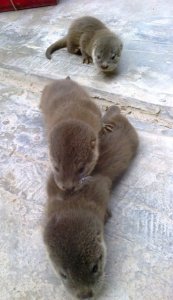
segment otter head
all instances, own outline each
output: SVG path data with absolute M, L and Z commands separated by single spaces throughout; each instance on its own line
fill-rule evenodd
M 107 73 L 112 72 L 114 72 L 117 67 L 120 58 L 123 45 L 119 38 L 114 36 L 115 35 L 110 35 L 106 36 L 104 35 L 99 38 L 96 42 L 93 52 L 93 58 L 94 62 L 98 68 Z
M 103 237 L 103 225 L 97 217 L 91 213 L 87 213 L 87 211 L 72 210 L 64 216 L 55 215 L 50 218 L 45 229 L 44 235 L 44 239 L 48 252 L 49 257 L 56 272 L 61 277 L 62 281 L 69 292 L 79 299 L 93 298 L 98 293 L 101 288 L 103 283 L 105 262 L 106 258 L 106 249 Z
M 75 191 L 80 188 L 82 179 L 83 179 L 91 173 L 95 166 L 98 158 L 98 139 L 95 134 L 91 127 L 82 122 L 78 121 L 66 121 L 68 122 L 63 122 L 59 125 L 53 128 L 50 134 L 49 139 L 50 158 L 55 181 L 57 185 L 61 190 L 70 191 Z

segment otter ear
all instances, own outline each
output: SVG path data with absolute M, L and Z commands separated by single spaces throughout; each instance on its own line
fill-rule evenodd
M 92 149 L 94 149 L 96 145 L 96 139 L 92 139 L 94 140 L 91 140 L 90 144 Z
M 68 76 L 67 75 L 66 80 L 71 80 L 70 76 Z

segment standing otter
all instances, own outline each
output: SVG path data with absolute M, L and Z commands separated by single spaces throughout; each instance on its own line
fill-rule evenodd
M 64 284 L 70 292 L 80 299 L 92 298 L 97 294 L 103 284 L 104 274 L 104 269 L 106 261 L 106 248 L 104 238 L 104 224 L 108 217 L 108 205 L 112 183 L 116 179 L 127 169 L 136 152 L 138 145 L 138 138 L 135 130 L 125 117 L 121 116 L 117 107 L 111 107 L 103 118 L 105 123 L 110 126 L 112 132 L 103 134 L 100 139 L 100 156 L 92 177 L 84 184 L 82 189 L 72 194 L 64 192 L 57 187 L 52 174 L 50 175 L 47 186 L 48 199 L 46 215 L 47 219 L 44 231 L 44 240 L 51 260 L 55 270 L 61 277 Z
M 93 17 L 87 16 L 75 20 L 71 25 L 66 36 L 53 44 L 46 50 L 46 57 L 51 60 L 51 54 L 56 50 L 63 48 L 67 46 L 68 52 L 76 54 L 81 53 L 83 58 L 83 63 L 89 63 L 93 61 L 96 66 L 104 72 L 113 72 L 116 68 L 119 61 L 123 45 L 119 37 L 112 32 L 99 20 Z
M 83 88 L 73 81 L 68 79 L 57 80 L 46 87 L 43 92 L 41 100 L 40 107 L 43 112 L 48 135 L 50 159 L 56 184 L 63 190 L 75 190 L 79 188 L 81 180 L 90 174 L 96 165 L 99 153 L 98 135 L 102 127 L 101 113 L 97 105 L 91 100 L 89 96 Z

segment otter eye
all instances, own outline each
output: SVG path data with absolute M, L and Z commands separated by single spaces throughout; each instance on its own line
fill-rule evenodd
M 97 59 L 100 59 L 102 57 L 99 55 L 97 55 Z
M 82 174 L 84 171 L 84 167 L 82 167 L 78 170 L 78 174 Z
M 54 167 L 54 169 L 57 171 L 55 172 L 59 172 L 59 168 L 58 167 Z
M 115 55 L 112 55 L 112 59 L 115 59 Z
M 94 274 L 97 273 L 98 269 L 98 264 L 95 264 L 92 269 L 92 273 Z
M 67 279 L 67 275 L 61 272 L 60 275 L 63 279 Z

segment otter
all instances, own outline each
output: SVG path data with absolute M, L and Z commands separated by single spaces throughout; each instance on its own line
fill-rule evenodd
M 46 51 L 46 57 L 51 60 L 51 54 L 56 50 L 67 47 L 69 53 L 82 54 L 83 62 L 88 64 L 93 61 L 98 68 L 104 72 L 114 72 L 118 64 L 121 54 L 123 46 L 122 42 L 118 36 L 112 32 L 99 20 L 93 17 L 89 16 L 85 16 L 75 20 L 71 25 L 66 36 L 48 47 Z
M 63 190 L 75 190 L 79 188 L 81 180 L 90 174 L 93 170 L 96 164 L 99 154 L 99 133 L 102 128 L 102 122 L 100 109 L 90 98 L 85 90 L 75 82 L 68 78 L 63 80 L 57 80 L 45 87 L 41 98 L 40 107 L 43 113 L 48 137 L 50 160 L 56 184 Z
M 136 153 L 138 146 L 139 141 L 138 136 L 134 128 L 125 116 L 120 113 L 120 109 L 116 106 L 110 106 L 107 112 L 103 117 L 103 131 L 102 135 L 100 139 L 100 145 L 99 149 L 100 155 L 95 168 L 92 175 L 97 174 L 102 174 L 110 178 L 113 183 L 121 177 L 128 167 L 133 157 Z M 109 131 L 109 134 L 106 133 Z
M 62 281 L 69 292 L 79 299 L 92 298 L 99 292 L 102 286 L 104 277 L 104 271 L 106 260 L 106 247 L 104 239 L 104 228 L 106 204 L 109 197 L 109 193 L 110 181 L 105 176 L 96 176 L 85 184 L 83 188 L 74 193 L 67 193 L 60 190 L 55 183 L 52 173 L 48 182 L 48 196 L 47 219 L 44 231 L 44 240 L 50 260 L 55 271 L 62 280 Z
M 110 216 L 108 206 L 112 185 L 115 180 L 125 172 L 129 165 L 137 150 L 138 144 L 138 137 L 135 130 L 125 117 L 121 115 L 118 108 L 113 106 L 108 111 L 103 118 L 103 121 L 110 126 L 110 132 L 106 131 L 101 133 L 100 140 L 100 155 L 96 167 L 93 172 L 91 177 L 83 184 L 83 188 L 74 193 L 68 193 L 61 190 L 56 185 L 53 174 L 50 175 L 47 185 L 47 191 L 48 197 L 46 213 L 46 221 L 44 229 L 44 240 L 48 253 L 49 257 L 56 272 L 61 278 L 68 291 L 79 299 L 87 299 L 95 297 L 100 290 L 104 280 L 104 270 L 106 262 L 106 247 L 104 237 L 104 225 Z

